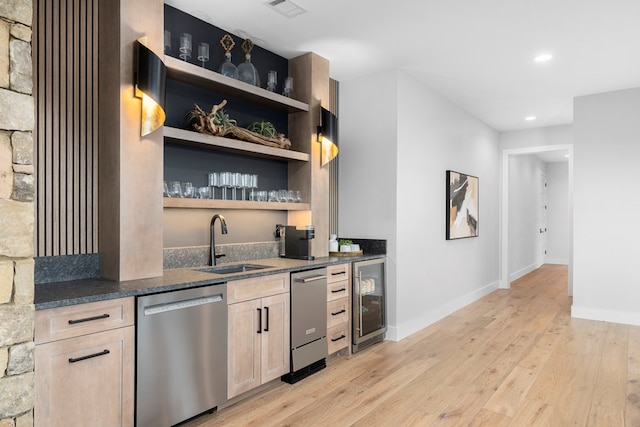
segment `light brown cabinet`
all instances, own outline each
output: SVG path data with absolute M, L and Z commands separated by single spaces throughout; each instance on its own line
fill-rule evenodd
M 132 426 L 134 410 L 134 298 L 112 300 L 50 309 L 36 312 L 35 385 L 35 399 L 34 422 L 36 426 Z
M 349 349 L 350 331 L 349 323 L 350 319 L 350 271 L 351 263 L 346 263 L 327 267 L 327 331 L 328 354 L 332 354 L 345 348 Z
M 290 351 L 290 282 L 288 274 L 273 275 L 228 282 L 228 329 L 227 399 L 232 398 L 277 378 L 289 371 Z

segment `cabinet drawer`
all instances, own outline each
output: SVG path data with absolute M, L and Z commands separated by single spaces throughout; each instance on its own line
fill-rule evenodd
M 327 334 L 328 350 L 328 354 L 332 354 L 341 349 L 348 347 L 349 341 L 349 326 L 348 322 L 329 328 Z
M 290 288 L 290 277 L 288 273 L 262 276 L 249 279 L 245 279 L 227 282 L 228 304 L 240 302 L 288 292 Z
M 348 322 L 349 318 L 349 298 L 344 298 L 338 300 L 332 301 L 327 304 L 327 327 L 329 328 L 344 322 Z
M 349 296 L 349 280 L 339 281 L 341 282 L 329 283 L 327 286 L 327 301 L 331 301 Z
M 327 283 L 332 283 L 349 279 L 350 264 L 346 263 L 345 264 L 333 265 L 327 267 Z
M 35 316 L 35 342 L 38 344 L 122 327 L 134 325 L 135 308 L 134 297 L 123 298 L 68 306 L 36 311 Z

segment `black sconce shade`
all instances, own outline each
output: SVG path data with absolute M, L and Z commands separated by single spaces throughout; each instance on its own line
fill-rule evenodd
M 321 165 L 323 166 L 336 157 L 338 153 L 337 140 L 337 117 L 325 108 L 321 107 L 321 124 L 318 128 L 318 142 L 322 143 L 321 150 Z
M 158 56 L 139 40 L 136 42 L 137 46 L 137 66 L 135 80 L 135 91 L 136 97 L 142 98 L 141 136 L 145 136 L 163 125 L 166 117 L 164 109 L 166 92 L 166 69 L 164 64 Z

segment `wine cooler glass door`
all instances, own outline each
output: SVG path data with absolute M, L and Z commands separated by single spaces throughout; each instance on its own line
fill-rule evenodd
M 354 308 L 353 312 L 354 316 L 353 322 L 355 331 L 353 335 L 354 345 L 375 336 L 383 334 L 386 330 L 385 287 L 385 259 L 377 259 L 375 260 L 354 263 L 354 297 L 353 302 Z

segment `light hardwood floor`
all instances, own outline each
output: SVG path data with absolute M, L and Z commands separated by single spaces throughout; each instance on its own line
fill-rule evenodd
M 190 421 L 188 427 L 228 426 L 492 426 L 640 426 L 640 327 L 570 318 L 571 298 L 567 296 L 567 270 L 565 266 L 545 265 L 514 283 L 510 290 L 499 290 L 399 342 L 385 341 L 357 354 L 332 360 L 326 369 L 294 385 L 283 383 L 274 388 L 210 415 Z

